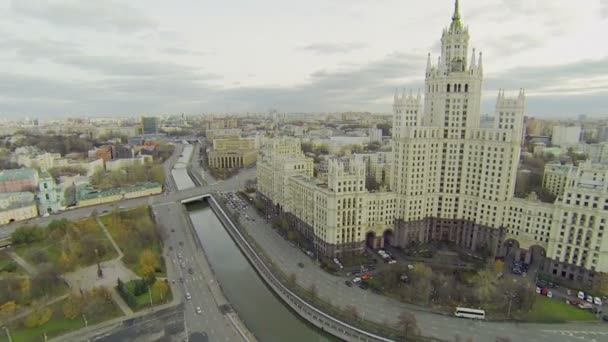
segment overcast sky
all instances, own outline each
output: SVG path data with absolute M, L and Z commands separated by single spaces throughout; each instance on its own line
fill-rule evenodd
M 453 7 L 453 0 L 313 0 L 297 1 L 275 0 L 128 0 L 0 0 L 0 118 L 116 115 L 266 111 L 271 108 L 288 112 L 312 112 L 357 111 L 390 112 L 395 88 L 422 88 L 427 53 L 431 52 L 435 62 L 442 29 L 450 23 Z M 514 94 L 525 87 L 528 95 L 528 113 L 535 116 L 556 117 L 586 113 L 592 116 L 608 116 L 608 0 L 462 0 L 461 15 L 471 34 L 470 47 L 483 51 L 485 72 L 483 112 L 492 114 L 497 89 L 504 88 Z

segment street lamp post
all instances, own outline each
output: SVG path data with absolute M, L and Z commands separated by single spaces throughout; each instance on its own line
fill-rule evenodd
M 150 285 L 148 285 L 148 289 L 150 304 L 150 308 L 154 307 L 153 306 L 152 300 L 151 291 Z
M 9 328 L 5 326 L 1 327 L 4 329 L 7 336 L 9 342 L 12 342 L 12 339 L 10 333 Z
M 82 315 L 85 326 L 86 327 L 88 327 L 88 322 L 85 315 L 83 313 Z

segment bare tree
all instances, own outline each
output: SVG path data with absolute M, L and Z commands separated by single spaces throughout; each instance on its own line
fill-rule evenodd
M 413 313 L 404 311 L 398 317 L 398 322 L 397 324 L 399 329 L 403 332 L 406 337 L 410 335 L 408 334 L 415 333 L 418 329 L 416 316 Z
M 290 273 L 288 277 L 288 282 L 289 286 L 295 286 L 297 281 L 297 277 L 295 273 Z
M 312 299 L 316 299 L 318 294 L 317 288 L 315 284 L 313 283 L 312 283 L 309 288 L 309 291 Z
M 347 305 L 345 308 L 345 312 L 346 314 L 350 319 L 357 320 L 361 317 L 360 316 L 358 309 L 353 305 Z

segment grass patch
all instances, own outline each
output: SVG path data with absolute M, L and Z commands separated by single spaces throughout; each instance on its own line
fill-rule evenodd
M 67 300 L 65 299 L 49 306 L 53 310 L 53 315 L 50 321 L 41 326 L 32 328 L 27 328 L 23 326 L 23 320 L 14 323 L 9 326 L 13 341 L 18 342 L 36 342 L 44 340 L 44 333 L 49 340 L 53 337 L 59 336 L 66 333 L 84 328 L 84 321 L 81 315 L 72 320 L 64 318 L 62 307 Z M 121 315 L 122 313 L 116 304 L 113 303 L 106 306 L 105 310 L 94 310 L 86 316 L 89 325 L 93 325 Z M 3 330 L 0 336 L 0 342 L 9 342 Z
M 160 262 L 160 267 L 157 269 L 156 276 L 160 277 L 164 277 L 166 273 L 165 265 L 163 261 L 161 240 L 155 223 L 152 218 L 148 207 L 141 207 L 126 211 L 115 211 L 100 218 L 114 240 L 124 254 L 123 263 L 138 275 L 141 268 L 139 258 L 144 250 L 150 250 Z
M 5 275 L 11 274 L 16 275 L 20 275 L 24 274 L 24 272 L 20 266 L 5 252 L 4 251 L 0 251 L 0 276 Z
M 77 222 L 61 221 L 55 221 L 48 226 L 53 228 L 49 228 L 43 239 L 39 241 L 15 246 L 14 249 L 17 254 L 33 265 L 37 265 L 46 263 L 50 263 L 65 271 L 70 271 L 95 264 L 98 258 L 102 262 L 118 257 L 116 252 L 94 218 L 88 218 Z M 61 256 L 65 253 L 67 257 L 65 260 L 61 260 Z
M 558 323 L 570 321 L 577 321 L 596 320 L 595 316 L 587 310 L 583 310 L 571 305 L 569 305 L 564 302 L 541 296 L 536 301 L 531 311 L 523 317 L 526 321 L 548 323 Z
M 130 307 L 135 311 L 143 310 L 150 307 L 150 298 L 152 301 L 152 306 L 162 305 L 168 303 L 172 300 L 172 295 L 169 284 L 165 283 L 167 292 L 165 294 L 161 294 L 161 292 L 157 286 L 151 286 L 149 292 L 147 287 L 147 285 L 143 291 L 136 290 L 137 284 L 141 280 L 133 280 L 124 284 L 127 291 L 134 296 L 135 301 L 129 304 L 129 300 L 125 300 Z M 164 282 L 165 280 L 156 279 L 156 282 Z

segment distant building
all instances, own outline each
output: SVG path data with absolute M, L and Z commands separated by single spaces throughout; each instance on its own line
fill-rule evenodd
M 564 147 L 568 147 L 579 143 L 581 139 L 581 126 L 553 126 L 553 133 L 551 141 L 553 145 Z
M 597 128 L 597 138 L 598 142 L 608 142 L 608 125 L 604 126 L 601 126 Z
M 238 168 L 247 167 L 253 165 L 257 159 L 257 152 L 255 148 L 256 144 L 256 139 L 215 139 L 213 142 L 213 148 L 208 151 L 208 163 L 210 167 L 221 169 L 232 168 Z
M 33 192 L 9 192 L 7 193 L 0 193 L 0 225 L 32 218 L 37 216 L 38 212 Z
M 597 163 L 608 164 L 608 142 L 602 142 L 604 143 L 583 145 L 583 151 L 587 154 L 588 158 L 591 162 Z
M 209 142 L 211 142 L 216 139 L 227 139 L 240 138 L 241 136 L 241 129 L 235 128 L 231 128 L 227 129 L 210 129 L 206 131 L 206 137 Z
M 107 161 L 105 164 L 107 171 L 115 171 L 123 168 L 132 166 L 137 165 L 143 165 L 147 163 L 152 162 L 153 158 L 151 155 L 143 155 L 133 158 L 128 158 L 116 159 L 111 161 Z
M 370 142 L 375 142 L 382 143 L 382 130 L 380 129 L 374 128 L 370 128 L 369 131 L 369 136 Z
M 112 159 L 118 159 L 133 158 L 134 156 L 134 150 L 132 146 L 130 145 L 115 145 L 113 146 L 112 147 Z
M 142 134 L 147 135 L 154 135 L 158 134 L 158 129 L 159 125 L 158 118 L 156 117 L 149 117 L 143 116 L 141 117 L 142 129 Z
M 0 193 L 14 192 L 31 191 L 35 191 L 38 185 L 38 172 L 33 169 L 27 169 L 23 169 L 7 170 L 0 171 Z

